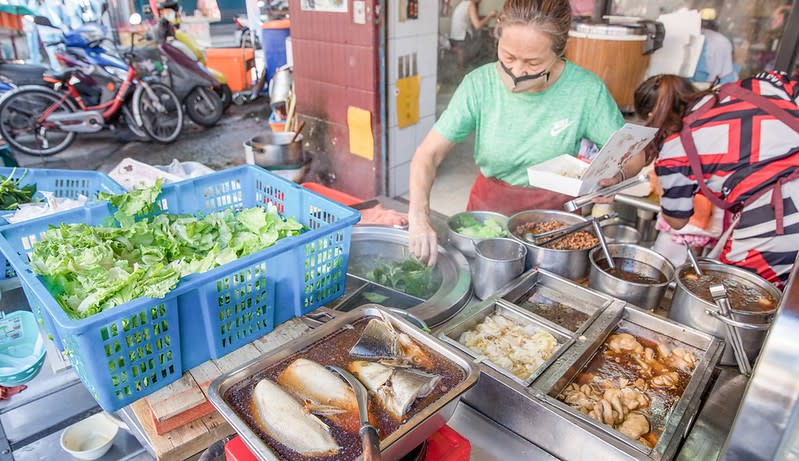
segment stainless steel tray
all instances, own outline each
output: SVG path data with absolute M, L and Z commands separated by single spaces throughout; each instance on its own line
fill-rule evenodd
M 572 336 L 563 332 L 562 329 L 553 327 L 549 322 L 545 322 L 531 315 L 518 307 L 499 298 L 494 297 L 487 300 L 471 315 L 447 326 L 439 333 L 439 338 L 456 348 L 473 357 L 522 386 L 527 387 L 553 363 L 565 349 L 572 344 Z M 498 312 L 508 318 L 524 325 L 532 325 L 553 335 L 558 342 L 558 346 L 550 358 L 546 361 L 528 378 L 523 380 L 504 368 L 483 357 L 477 352 L 460 343 L 458 339 L 465 332 L 473 328 L 488 316 Z
M 673 458 L 699 409 L 702 396 L 711 381 L 722 350 L 719 340 L 696 330 L 630 307 L 620 300 L 613 300 L 594 320 L 550 366 L 527 387 L 490 367 L 481 367 L 481 377 L 477 384 L 462 397 L 465 403 L 559 458 L 566 460 L 616 461 L 621 460 L 661 461 Z M 594 421 L 555 398 L 562 388 L 587 365 L 599 348 L 622 320 L 638 325 L 701 350 L 703 354 L 683 394 L 671 411 L 668 423 L 654 449 L 649 449 L 638 443 L 630 440 L 615 430 Z M 568 281 L 565 287 L 571 293 L 576 285 Z
M 249 426 L 224 399 L 226 392 L 233 386 L 257 374 L 267 368 L 306 349 L 345 328 L 350 324 L 366 317 L 376 317 L 382 314 L 391 321 L 394 327 L 407 334 L 422 346 L 439 354 L 463 371 L 464 379 L 438 399 L 411 417 L 396 430 L 382 441 L 380 445 L 383 459 L 388 461 L 397 460 L 419 445 L 443 425 L 453 413 L 461 395 L 477 382 L 479 375 L 476 365 L 458 353 L 452 351 L 435 338 L 414 327 L 411 323 L 373 305 L 367 305 L 347 313 L 336 316 L 302 337 L 288 343 L 278 349 L 217 378 L 210 386 L 208 395 L 211 402 L 242 438 L 250 449 L 259 459 L 277 461 L 279 457 Z
M 701 353 L 701 359 L 695 368 L 690 380 L 682 395 L 665 417 L 665 426 L 655 447 L 651 449 L 640 443 L 626 437 L 614 429 L 590 418 L 556 398 L 563 388 L 571 382 L 597 354 L 598 350 L 586 353 L 565 369 L 554 386 L 548 390 L 544 398 L 548 404 L 552 405 L 584 424 L 591 425 L 595 432 L 599 432 L 617 442 L 625 443 L 654 460 L 669 459 L 675 454 L 690 421 L 697 411 L 703 391 L 709 382 L 716 364 L 720 358 L 721 344 L 716 338 L 696 330 L 692 330 L 628 307 L 624 312 L 623 319 L 615 325 L 623 327 L 639 327 L 661 336 L 665 336 L 691 347 Z M 615 331 L 615 327 L 608 330 L 606 337 Z
M 524 311 L 545 323 L 554 326 L 571 335 L 578 335 L 585 331 L 608 306 L 613 302 L 612 298 L 589 289 L 584 288 L 562 277 L 544 270 L 534 269 L 525 274 L 512 285 L 508 286 L 500 295 L 504 299 L 514 304 Z M 537 292 L 540 292 L 550 299 L 573 309 L 588 314 L 588 318 L 576 331 L 572 331 L 541 316 L 523 306 L 523 302 Z

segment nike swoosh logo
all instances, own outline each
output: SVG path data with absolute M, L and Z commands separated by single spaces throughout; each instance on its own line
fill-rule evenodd
M 553 126 L 550 132 L 551 137 L 556 137 L 560 135 L 563 131 L 570 127 L 570 126 L 574 123 L 570 121 L 563 124 L 558 124 L 558 126 Z

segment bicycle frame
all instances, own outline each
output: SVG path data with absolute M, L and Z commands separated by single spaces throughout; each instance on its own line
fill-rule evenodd
M 63 82 L 67 90 L 58 101 L 46 109 L 36 121 L 41 124 L 45 124 L 46 119 L 56 111 L 70 96 L 77 104 L 80 111 L 100 111 L 103 118 L 106 121 L 117 114 L 124 104 L 127 93 L 137 76 L 134 66 L 130 65 L 125 79 L 117 90 L 115 97 L 111 100 L 95 106 L 87 106 L 84 102 L 79 93 L 69 81 Z M 60 83 L 59 81 L 45 77 L 45 80 L 51 83 Z

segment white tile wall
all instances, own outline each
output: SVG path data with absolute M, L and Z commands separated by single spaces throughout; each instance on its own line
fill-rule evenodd
M 410 162 L 418 145 L 418 124 L 401 129 L 396 126 L 389 128 L 389 169 L 401 164 Z
M 429 0 L 420 0 L 419 5 L 419 19 L 413 20 L 407 20 L 404 22 L 399 22 L 399 0 L 390 0 L 387 2 L 388 34 L 389 39 L 395 38 L 416 36 L 424 34 L 437 33 L 438 29 L 438 21 L 439 17 L 438 4 Z
M 387 0 L 388 34 L 387 52 L 388 102 L 388 163 L 389 193 L 392 197 L 408 193 L 408 179 L 411 159 L 418 145 L 430 129 L 435 121 L 438 41 L 438 29 L 439 19 L 437 4 L 420 0 L 419 19 L 406 21 L 401 24 L 398 20 L 399 0 Z M 417 56 L 417 73 L 422 77 L 420 91 L 420 121 L 416 125 L 402 129 L 398 129 L 396 111 L 396 81 L 399 77 L 398 72 L 398 57 L 415 52 Z
M 409 178 L 410 162 L 396 166 L 390 170 L 390 175 L 389 194 L 393 197 L 407 194 L 409 190 Z

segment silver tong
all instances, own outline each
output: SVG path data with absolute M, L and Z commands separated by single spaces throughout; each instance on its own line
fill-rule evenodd
M 571 212 L 584 207 L 590 204 L 595 197 L 605 197 L 614 195 L 619 192 L 626 189 L 649 181 L 648 173 L 640 173 L 640 174 L 625 180 L 619 183 L 576 198 L 568 202 L 564 205 L 564 209 Z
M 732 323 L 724 322 L 727 334 L 727 339 L 733 351 L 740 373 L 749 376 L 752 372 L 752 367 L 747 356 L 739 330 Z M 710 292 L 719 310 L 718 315 L 732 321 L 732 312 L 727 295 L 727 291 L 723 285 L 719 284 L 710 287 Z
M 596 222 L 600 222 L 615 218 L 618 214 L 613 212 L 600 217 L 591 217 L 584 221 L 568 226 L 537 234 L 534 234 L 527 232 L 521 237 L 527 242 L 539 246 L 545 246 L 566 236 L 580 230 L 591 226 Z M 542 241 L 541 239 L 548 239 Z

